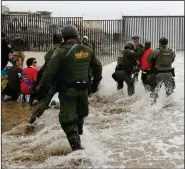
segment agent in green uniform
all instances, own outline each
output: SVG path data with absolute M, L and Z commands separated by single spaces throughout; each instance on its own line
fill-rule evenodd
M 133 42 L 135 47 L 134 50 L 136 52 L 137 52 L 144 49 L 144 44 L 143 46 L 140 42 L 139 44 L 139 39 L 140 39 L 139 35 L 133 35 L 132 38 L 132 42 Z M 134 76 L 133 77 L 134 81 L 138 81 L 138 77 L 140 70 L 140 64 L 137 59 L 135 59 L 135 63 L 133 69 L 135 70 L 133 72 Z
M 167 97 L 168 96 L 174 91 L 175 87 L 175 79 L 174 81 L 175 73 L 174 68 L 172 68 L 172 64 L 174 61 L 176 56 L 174 51 L 167 46 L 168 44 L 168 39 L 164 37 L 161 37 L 159 41 L 159 48 L 157 48 L 152 52 L 150 53 L 148 57 L 148 61 L 152 61 L 154 68 L 155 68 L 154 71 L 155 76 L 149 76 L 148 80 L 151 84 L 155 86 L 155 91 L 152 92 L 151 97 L 155 98 L 154 99 L 154 101 L 155 103 L 158 96 L 158 91 L 161 87 L 164 82 L 166 93 Z
M 92 84 L 93 86 L 92 82 L 93 84 L 93 80 L 94 78 L 92 70 L 90 70 L 89 73 L 89 82 L 88 93 L 89 95 L 95 92 L 94 91 Z M 82 39 L 82 44 L 87 46 L 91 48 L 92 50 L 93 48 L 93 47 L 89 45 L 89 40 L 88 36 L 83 36 Z
M 136 58 L 140 57 L 143 53 L 145 51 L 141 50 L 138 52 L 134 52 L 134 44 L 132 42 L 128 42 L 125 46 L 124 50 L 121 52 L 119 56 L 117 61 L 117 65 L 115 71 L 116 72 L 112 74 L 113 79 L 118 82 L 117 87 L 118 91 L 119 90 L 123 88 L 123 82 L 126 82 L 127 86 L 128 86 L 127 91 L 128 89 L 128 94 L 129 96 L 133 95 L 135 90 L 134 81 L 132 77 L 133 69 Z
M 56 90 L 56 82 L 52 82 L 45 91 L 42 91 L 34 93 L 31 95 L 30 100 L 31 105 L 34 105 L 34 103 L 38 103 L 34 108 L 31 116 L 29 120 L 29 123 L 33 123 L 36 119 L 36 118 L 41 116 L 48 107 L 49 104 L 54 95 L 57 91 Z M 38 79 L 35 85 L 35 87 L 37 86 L 41 78 L 46 67 L 50 60 L 52 55 L 53 55 L 54 51 L 60 47 L 61 47 L 62 43 L 62 35 L 60 34 L 54 34 L 53 39 L 54 46 L 46 53 L 44 57 L 45 61 L 45 62 L 38 74 Z
M 83 122 L 85 117 L 88 116 L 88 84 L 89 80 L 88 76 L 90 67 L 94 73 L 94 79 L 93 83 L 96 88 L 97 89 L 102 77 L 102 65 L 95 55 L 92 49 L 84 45 L 78 44 L 78 31 L 76 27 L 72 25 L 67 25 L 62 28 L 62 34 L 64 41 L 64 45 L 60 48 L 54 52 L 50 61 L 46 67 L 46 69 L 43 75 L 37 88 L 38 91 L 47 89 L 47 87 L 54 79 L 58 74 L 57 87 L 57 91 L 59 92 L 60 108 L 59 119 L 61 126 L 66 134 L 68 140 L 70 144 L 73 151 L 80 149 L 82 149 L 81 144 L 80 136 L 79 135 L 83 133 Z
M 56 48 L 57 50 L 61 45 L 63 41 L 62 36 L 61 34 L 54 34 L 53 37 L 53 47 L 46 53 L 44 57 L 45 61 L 44 65 L 46 68 L 46 66 L 50 60 L 52 55 Z

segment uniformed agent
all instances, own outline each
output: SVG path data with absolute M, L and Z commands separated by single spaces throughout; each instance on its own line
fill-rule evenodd
M 31 105 L 35 105 L 36 104 L 40 101 L 42 100 L 43 101 L 39 105 L 34 108 L 33 114 L 39 111 L 39 108 L 41 111 L 41 107 L 43 107 L 41 112 L 39 113 L 43 113 L 43 109 L 44 110 L 47 108 L 50 101 L 56 92 L 56 87 L 55 85 L 51 85 L 47 90 L 48 91 L 49 89 L 49 92 L 48 93 L 44 91 L 42 92 L 44 93 L 35 93 L 30 97 L 30 101 Z M 39 82 L 47 65 L 51 58 L 51 57 L 55 50 L 61 47 L 63 41 L 62 36 L 61 34 L 54 34 L 53 37 L 53 46 L 44 56 L 45 63 L 44 64 L 41 68 L 38 73 L 38 78 L 36 83 L 35 86 L 36 88 L 36 84 L 37 86 Z M 31 119 L 32 122 L 34 122 L 36 117 L 33 118 L 35 119 Z M 45 99 L 43 100 L 41 99 Z
M 157 48 L 152 52 L 150 53 L 148 57 L 148 61 L 151 61 L 155 68 L 154 72 L 155 74 L 155 79 L 154 77 L 150 78 L 149 76 L 149 81 L 150 79 L 151 83 L 155 83 L 157 87 L 156 89 L 155 92 L 159 91 L 158 90 L 162 85 L 164 83 L 166 91 L 166 95 L 168 96 L 174 91 L 175 85 L 175 79 L 174 81 L 175 73 L 174 68 L 172 68 L 172 63 L 174 62 L 176 55 L 174 51 L 167 46 L 168 44 L 168 39 L 165 37 L 161 37 L 159 41 L 159 48 Z M 158 95 L 157 93 L 154 93 L 150 96 L 154 97 L 154 102 L 155 102 Z
M 56 87 L 56 83 L 54 80 L 49 87 L 44 91 L 33 93 L 30 98 L 30 102 L 32 106 L 33 105 L 37 104 L 34 108 L 31 116 L 29 119 L 29 123 L 34 123 L 37 117 L 39 118 L 44 112 L 48 107 L 48 106 L 51 101 L 51 100 L 56 92 L 57 92 Z M 54 44 L 52 48 L 46 53 L 45 58 L 44 56 L 45 61 L 44 65 L 42 67 L 39 72 L 37 81 L 35 85 L 35 88 L 37 84 L 38 85 L 40 80 L 47 65 L 50 60 L 52 55 L 56 49 L 60 48 L 62 45 L 63 39 L 61 34 L 54 34 L 53 37 L 53 44 Z M 49 92 L 46 92 L 47 91 Z
M 89 82 L 88 93 L 89 95 L 93 93 L 93 86 L 92 85 L 94 77 L 93 74 L 92 70 L 90 70 L 89 73 Z M 83 36 L 82 39 L 82 44 L 87 46 L 91 48 L 92 49 L 93 49 L 92 46 L 89 45 L 89 40 L 88 36 Z
M 63 41 L 62 36 L 62 34 L 57 33 L 53 35 L 53 47 L 46 53 L 44 57 L 45 61 L 44 65 L 48 65 L 47 64 L 51 58 L 52 55 L 55 49 L 58 49 L 61 45 Z
M 128 94 L 129 96 L 133 95 L 135 90 L 134 81 L 132 77 L 133 69 L 135 63 L 135 59 L 139 57 L 143 54 L 143 50 L 137 51 L 139 52 L 134 52 L 134 44 L 131 42 L 127 42 L 125 46 L 123 51 L 121 51 L 119 57 L 118 55 L 116 70 L 115 68 L 115 73 L 112 74 L 113 79 L 116 81 L 117 81 L 117 89 L 119 90 L 123 88 L 123 82 L 126 82 L 127 86 Z
M 132 36 L 132 41 L 134 44 L 134 51 L 137 52 L 144 49 L 144 47 L 140 42 L 139 44 L 140 36 L 136 34 Z M 138 77 L 140 70 L 140 64 L 137 59 L 135 59 L 134 70 L 133 75 L 134 73 L 134 81 L 138 81 Z
M 52 82 L 53 78 L 58 74 L 57 83 L 57 89 L 59 92 L 60 108 L 59 119 L 61 126 L 66 134 L 68 140 L 70 144 L 73 151 L 81 149 L 81 141 L 79 135 L 83 133 L 83 122 L 85 117 L 88 116 L 88 83 L 89 79 L 88 76 L 90 67 L 94 73 L 94 78 L 93 85 L 97 88 L 99 84 L 102 77 L 102 66 L 100 62 L 96 57 L 92 49 L 84 45 L 78 43 L 78 31 L 76 27 L 72 25 L 67 25 L 62 28 L 62 34 L 64 41 L 64 45 L 59 49 L 54 52 L 50 61 L 47 66 L 38 86 L 37 85 L 37 90 L 45 90 L 48 84 Z

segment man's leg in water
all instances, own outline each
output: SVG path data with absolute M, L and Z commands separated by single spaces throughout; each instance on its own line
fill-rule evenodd
M 29 120 L 29 123 L 33 123 L 36 119 L 37 117 L 39 118 L 44 112 L 48 107 L 49 104 L 54 95 L 55 95 L 56 91 L 56 86 L 55 85 L 51 86 L 51 87 L 48 93 L 44 99 L 43 99 L 35 106 L 31 116 Z

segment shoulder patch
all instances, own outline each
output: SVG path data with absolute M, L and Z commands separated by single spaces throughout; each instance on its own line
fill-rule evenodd
M 56 50 L 52 55 L 52 57 L 55 57 L 57 54 Z
M 117 56 L 119 57 L 123 57 L 123 54 L 121 53 Z

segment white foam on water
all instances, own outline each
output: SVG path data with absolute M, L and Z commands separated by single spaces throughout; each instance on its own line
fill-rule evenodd
M 184 145 L 184 136 L 182 135 L 178 136 L 173 137 L 175 138 L 169 139 L 169 143 L 173 144 L 174 145 L 178 145 L 179 146 Z
M 175 169 L 184 169 L 184 164 L 180 164 L 182 165 L 177 166 Z
M 116 92 L 116 83 L 112 78 L 112 74 L 114 73 L 116 65 L 116 62 L 112 62 L 114 63 L 104 66 L 102 74 L 103 74 L 103 77 L 100 84 L 99 89 L 99 93 L 104 95 L 104 94 L 108 95 L 112 94 Z
M 170 97 L 166 98 L 165 91 L 163 86 L 159 93 L 159 98 L 157 104 L 151 106 L 151 101 L 148 92 L 145 92 L 140 80 L 136 85 L 136 92 L 134 96 L 130 97 L 127 95 L 126 84 L 123 91 L 116 91 L 116 83 L 111 77 L 116 65 L 115 62 L 104 67 L 103 72 L 103 78 L 100 85 L 100 89 L 98 93 L 93 95 L 89 98 L 90 105 L 89 107 L 90 111 L 89 116 L 85 119 L 84 134 L 81 136 L 82 144 L 85 149 L 79 151 L 71 152 L 69 144 L 63 131 L 60 126 L 58 118 L 59 110 L 49 109 L 37 120 L 35 125 L 36 131 L 26 136 L 16 137 L 18 136 L 5 136 L 3 133 L 2 146 L 3 165 L 14 168 L 22 166 L 34 168 L 58 168 L 62 167 L 71 168 L 77 167 L 82 168 L 102 168 L 165 168 L 182 168 L 184 164 L 184 88 L 183 55 L 177 55 L 175 64 L 176 70 L 176 87 L 175 91 Z

